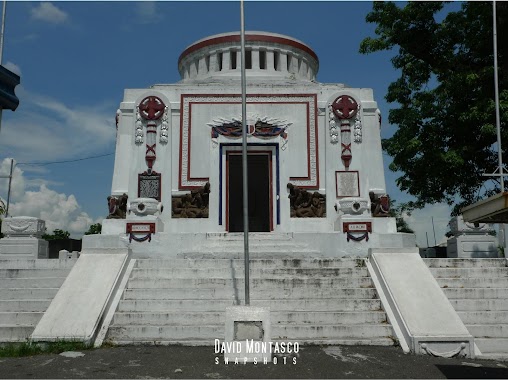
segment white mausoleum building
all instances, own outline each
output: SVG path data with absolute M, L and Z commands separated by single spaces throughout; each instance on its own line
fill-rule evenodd
M 483 268 L 479 262 L 447 261 L 424 262 L 417 251 L 414 235 L 397 233 L 395 219 L 389 217 L 380 138 L 381 117 L 371 90 L 317 82 L 318 57 L 309 46 L 291 37 L 261 32 L 246 33 L 246 53 L 249 198 L 250 261 L 243 260 L 242 182 L 241 163 L 242 123 L 239 33 L 210 36 L 191 45 L 180 56 L 178 66 L 182 79 L 178 83 L 126 90 L 117 115 L 117 140 L 112 192 L 108 198 L 109 212 L 100 235 L 84 236 L 82 254 L 66 275 L 72 263 L 0 262 L 0 276 L 28 276 L 40 269 L 36 284 L 45 283 L 53 292 L 55 276 L 66 276 L 50 304 L 33 317 L 36 326 L 13 327 L 29 303 L 20 303 L 22 310 L 15 310 L 0 298 L 0 307 L 8 305 L 10 324 L 0 326 L 0 340 L 35 341 L 81 341 L 99 346 L 104 342 L 164 344 L 210 345 L 217 341 L 294 341 L 305 344 L 349 344 L 400 345 L 404 351 L 447 357 L 471 357 L 483 353 L 506 352 L 506 338 L 498 338 L 501 325 L 482 326 L 478 322 L 497 321 L 497 314 L 481 314 L 466 328 L 456 310 L 442 288 L 458 293 L 476 294 L 477 300 L 468 299 L 467 310 L 485 310 L 485 289 L 467 289 L 489 281 L 497 287 L 506 279 L 505 261 L 488 260 Z M 26 248 L 12 249 L 12 245 L 28 246 L 35 220 L 9 220 L 3 228 L 10 236 L 5 245 L 13 257 L 29 256 Z M 50 293 L 7 291 L 4 295 L 46 296 Z M 461 280 L 464 273 L 481 277 L 479 281 Z M 459 237 L 462 248 L 473 241 Z M 252 302 L 247 302 L 248 289 L 252 290 Z M 34 257 L 37 245 L 29 243 Z M 61 272 L 47 274 L 50 267 Z
M 414 246 L 414 236 L 396 233 L 395 219 L 386 217 L 386 190 L 380 137 L 381 117 L 371 89 L 354 89 L 338 83 L 325 84 L 315 81 L 320 63 L 316 54 L 307 44 L 287 36 L 263 32 L 247 32 L 246 37 L 246 54 L 249 197 L 249 230 L 254 232 L 291 233 L 297 238 L 306 239 L 318 232 L 322 234 L 313 244 L 324 247 L 328 255 L 367 255 L 367 247 L 393 247 Z M 182 80 L 173 84 L 158 84 L 146 89 L 127 89 L 117 114 L 117 140 L 112 195 L 117 197 L 127 193 L 130 206 L 126 219 L 109 219 L 104 222 L 103 235 L 133 233 L 129 219 L 144 218 L 137 198 L 152 198 L 153 208 L 160 202 L 154 227 L 135 227 L 134 241 L 151 232 L 150 242 L 158 242 L 165 235 L 188 233 L 223 233 L 243 231 L 241 152 L 242 137 L 240 37 L 239 33 L 226 33 L 205 38 L 194 43 L 179 56 L 178 67 Z M 378 202 L 373 207 L 369 195 Z M 147 206 L 147 202 L 141 202 L 141 208 Z M 115 203 L 109 212 L 115 213 Z

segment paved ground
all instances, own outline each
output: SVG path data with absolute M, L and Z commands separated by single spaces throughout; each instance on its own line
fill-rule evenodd
M 148 378 L 199 378 L 210 379 L 233 378 L 508 378 L 508 362 L 489 360 L 447 359 L 424 356 L 406 355 L 399 348 L 391 347 L 357 346 L 301 347 L 298 356 L 286 358 L 286 365 L 280 356 L 276 363 L 263 364 L 223 363 L 223 357 L 214 353 L 214 347 L 152 346 L 131 346 L 107 348 L 71 353 L 71 356 L 82 355 L 75 358 L 56 354 L 19 358 L 0 358 L 0 378 L 129 378 L 133 379 Z

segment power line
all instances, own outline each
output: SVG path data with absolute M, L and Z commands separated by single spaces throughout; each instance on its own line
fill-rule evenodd
M 57 161 L 49 162 L 18 162 L 17 165 L 23 165 L 42 166 L 54 164 L 57 164 L 75 162 L 98 158 L 109 156 L 114 154 L 114 152 L 110 153 L 82 158 L 70 160 Z

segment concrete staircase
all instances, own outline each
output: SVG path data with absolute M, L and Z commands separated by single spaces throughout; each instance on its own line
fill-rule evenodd
M 508 269 L 506 259 L 462 259 L 424 259 L 433 274 L 469 331 L 475 338 L 475 342 L 483 357 L 508 357 Z
M 21 260 L 0 260 L 0 342 L 20 342 L 27 341 L 43 314 L 46 310 L 70 271 L 76 260 L 36 260 L 25 259 Z
M 274 258 L 300 258 L 302 259 L 315 256 L 321 257 L 323 256 L 318 250 L 310 248 L 308 244 L 293 242 L 293 233 L 249 233 L 249 248 L 250 258 L 265 258 L 269 259 Z M 194 246 L 181 252 L 178 257 L 197 259 L 201 258 L 234 259 L 242 259 L 244 248 L 244 233 L 208 233 L 205 242 Z
M 392 328 L 381 308 L 381 304 L 363 259 L 312 259 L 256 258 L 251 261 L 250 284 L 252 306 L 268 306 L 271 310 L 272 340 L 297 341 L 301 344 L 351 344 L 390 345 L 394 344 Z M 224 339 L 225 307 L 244 304 L 244 268 L 242 259 L 209 258 L 189 259 L 138 259 L 132 272 L 109 329 L 106 340 L 116 344 L 137 343 L 201 345 L 212 345 L 215 339 Z M 226 245 L 235 246 L 238 239 L 233 239 L 221 248 L 217 243 L 217 251 L 209 252 L 211 256 L 225 256 L 229 254 L 239 257 L 239 253 Z M 269 244 L 253 245 L 253 257 L 264 256 Z

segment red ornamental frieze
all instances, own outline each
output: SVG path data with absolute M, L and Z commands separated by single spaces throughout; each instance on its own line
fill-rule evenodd
M 146 120 L 157 120 L 161 118 L 163 114 L 165 109 L 165 105 L 163 101 L 159 97 L 155 96 L 148 96 L 141 101 L 139 105 L 139 111 L 141 116 Z
M 331 105 L 334 115 L 339 119 L 351 119 L 357 114 L 358 110 L 358 104 L 355 99 L 350 96 L 346 95 L 341 95 L 334 100 Z

